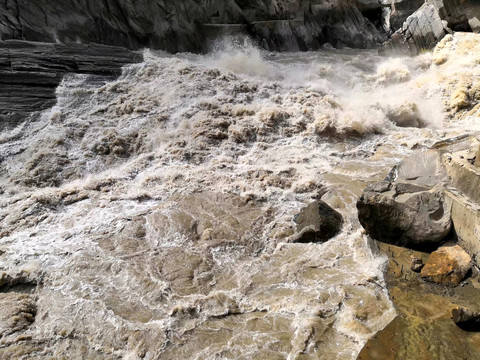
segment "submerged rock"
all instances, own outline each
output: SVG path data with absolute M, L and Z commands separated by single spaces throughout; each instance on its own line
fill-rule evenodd
M 397 317 L 382 330 L 370 339 L 359 354 L 356 360 L 378 360 L 393 359 L 397 360 L 412 359 L 477 359 L 480 352 L 479 334 L 471 332 L 461 332 L 452 320 L 452 310 L 460 305 L 469 309 L 477 309 L 480 298 L 480 292 L 476 286 L 476 281 L 468 282 L 463 286 L 448 288 L 431 283 L 420 281 L 418 275 L 409 271 L 402 271 L 410 266 L 412 256 L 426 261 L 429 254 L 385 244 L 378 243 L 380 252 L 388 257 L 385 274 L 385 280 L 391 300 L 395 306 Z
M 343 224 L 343 219 L 341 214 L 336 211 L 323 201 L 318 200 L 311 203 L 301 210 L 294 220 L 297 225 L 297 234 L 294 241 L 301 243 L 308 243 L 325 242 L 339 233 Z
M 471 258 L 458 244 L 453 246 L 445 246 L 440 248 L 431 254 L 427 262 L 423 268 L 420 274 L 423 279 L 440 284 L 456 286 L 464 279 L 471 268 Z

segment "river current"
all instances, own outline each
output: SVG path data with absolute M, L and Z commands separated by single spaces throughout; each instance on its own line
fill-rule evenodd
M 395 164 L 413 152 L 428 148 L 437 141 L 478 129 L 478 123 L 467 116 L 456 120 L 445 106 L 445 90 L 439 82 L 439 69 L 430 53 L 411 58 L 385 58 L 370 50 L 326 49 L 316 52 L 279 54 L 261 51 L 244 39 L 230 38 L 218 44 L 208 55 L 170 54 L 146 50 L 144 63 L 125 67 L 121 78 L 107 82 L 95 76 L 67 75 L 57 90 L 58 105 L 17 128 L 0 134 L 0 265 L 4 282 L 10 281 L 11 290 L 27 294 L 35 309 L 35 320 L 19 339 L 15 334 L 2 337 L 3 353 L 20 348 L 33 358 L 104 359 L 355 359 L 366 341 L 396 317 L 381 275 L 386 259 L 377 254 L 358 223 L 355 202 L 367 184 L 383 179 Z M 295 232 L 294 216 L 313 199 L 323 199 L 346 219 L 341 233 L 324 244 L 292 244 Z

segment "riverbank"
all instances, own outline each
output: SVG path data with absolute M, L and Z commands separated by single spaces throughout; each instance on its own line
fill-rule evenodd
M 410 266 L 412 256 L 421 258 L 425 264 L 429 256 L 428 253 L 416 251 L 392 245 L 377 242 L 373 245 L 378 248 L 379 253 L 388 256 L 388 261 L 385 271 L 385 279 L 389 294 L 397 312 L 397 317 L 384 329 L 372 338 L 365 346 L 359 355 L 358 360 L 400 360 L 418 359 L 427 360 L 450 359 L 477 359 L 480 352 L 480 333 L 465 331 L 456 326 L 452 318 L 452 310 L 458 306 L 476 309 L 480 301 L 480 292 L 479 275 L 477 270 L 457 287 L 447 287 L 423 281 L 418 273 L 411 271 Z

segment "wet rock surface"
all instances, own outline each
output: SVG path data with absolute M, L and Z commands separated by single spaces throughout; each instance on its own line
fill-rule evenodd
M 25 294 L 9 292 L 7 293 L 0 293 L 0 338 L 4 339 L 10 335 L 26 330 L 27 328 L 31 326 L 35 319 L 36 311 L 36 302 L 33 296 Z
M 342 215 L 333 209 L 327 204 L 320 200 L 313 202 L 306 207 L 296 216 L 294 220 L 297 225 L 297 234 L 294 238 L 293 242 L 308 243 L 325 242 L 340 232 L 343 224 L 343 220 Z
M 385 244 L 378 243 L 380 251 L 388 256 L 388 263 L 385 274 L 390 296 L 398 314 L 394 320 L 368 342 L 358 356 L 357 360 L 384 360 L 425 359 L 429 360 L 444 359 L 476 359 L 480 350 L 480 333 L 467 332 L 456 325 L 452 318 L 452 312 L 459 307 L 464 307 L 477 310 L 480 299 L 480 288 L 478 284 L 478 276 L 466 280 L 465 286 L 452 288 L 423 281 L 418 274 L 409 269 L 411 256 L 422 259 L 425 263 L 430 254 Z
M 56 103 L 56 89 L 65 74 L 70 73 L 93 74 L 99 76 L 94 80 L 100 83 L 111 80 L 120 74 L 122 66 L 142 61 L 142 55 L 127 50 L 123 48 L 97 45 L 38 43 L 14 40 L 0 42 L 0 131 L 6 128 L 12 128 L 25 120 L 30 113 L 48 109 Z
M 464 251 L 459 245 L 452 245 L 450 246 L 443 246 L 432 253 L 421 271 L 420 275 L 423 279 L 440 284 L 455 286 L 459 285 L 464 279 L 470 270 L 472 265 L 472 261 L 471 256 Z
M 455 219 L 457 229 L 462 230 L 465 226 L 454 205 L 455 214 L 452 216 L 452 201 L 459 192 L 471 197 L 473 202 L 477 201 L 478 184 L 478 175 L 472 164 L 475 158 L 475 151 L 478 146 L 478 139 L 474 136 L 464 136 L 435 144 L 432 149 L 415 154 L 404 160 L 393 168 L 384 181 L 373 184 L 366 188 L 357 203 L 358 214 L 360 222 L 370 236 L 377 240 L 397 245 L 420 249 L 434 249 L 451 235 L 452 224 Z M 467 239 L 459 235 L 461 243 Z M 467 248 L 472 249 L 471 243 Z
M 378 188 L 378 186 L 367 187 L 357 204 L 358 213 L 360 222 L 372 238 L 393 244 L 415 248 L 428 248 L 441 243 L 450 232 L 452 226 L 450 213 L 441 191 L 425 191 L 422 186 L 398 182 L 394 184 L 384 183 L 386 187 Z

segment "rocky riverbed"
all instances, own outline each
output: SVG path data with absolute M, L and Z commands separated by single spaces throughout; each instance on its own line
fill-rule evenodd
M 397 311 L 388 292 L 389 278 L 382 275 L 387 258 L 371 249 L 370 242 L 358 220 L 356 204 L 366 186 L 384 179 L 395 164 L 412 154 L 425 151 L 439 141 L 478 131 L 479 35 L 458 33 L 444 38 L 434 52 L 415 57 L 383 58 L 376 51 L 324 49 L 318 52 L 281 54 L 262 51 L 245 38 L 228 38 L 207 55 L 176 54 L 145 50 L 143 62 L 123 68 L 119 79 L 98 82 L 88 73 L 66 75 L 56 90 L 57 103 L 49 110 L 32 114 L 27 121 L 0 134 L 0 263 L 1 271 L 0 358 L 179 359 L 355 359 L 367 341 L 396 318 Z M 330 221 L 313 226 L 309 223 L 327 214 Z
M 398 313 L 397 317 L 384 329 L 369 341 L 358 356 L 358 360 L 413 359 L 435 360 L 440 359 L 476 359 L 480 351 L 480 333 L 465 331 L 458 327 L 452 319 L 452 311 L 460 306 L 477 309 L 480 299 L 480 288 L 478 270 L 458 287 L 447 287 L 423 281 L 418 273 L 414 272 L 410 269 L 412 257 L 419 258 L 426 262 L 431 254 L 411 250 L 391 245 L 379 243 L 379 252 L 389 257 L 385 275 L 390 297 Z

